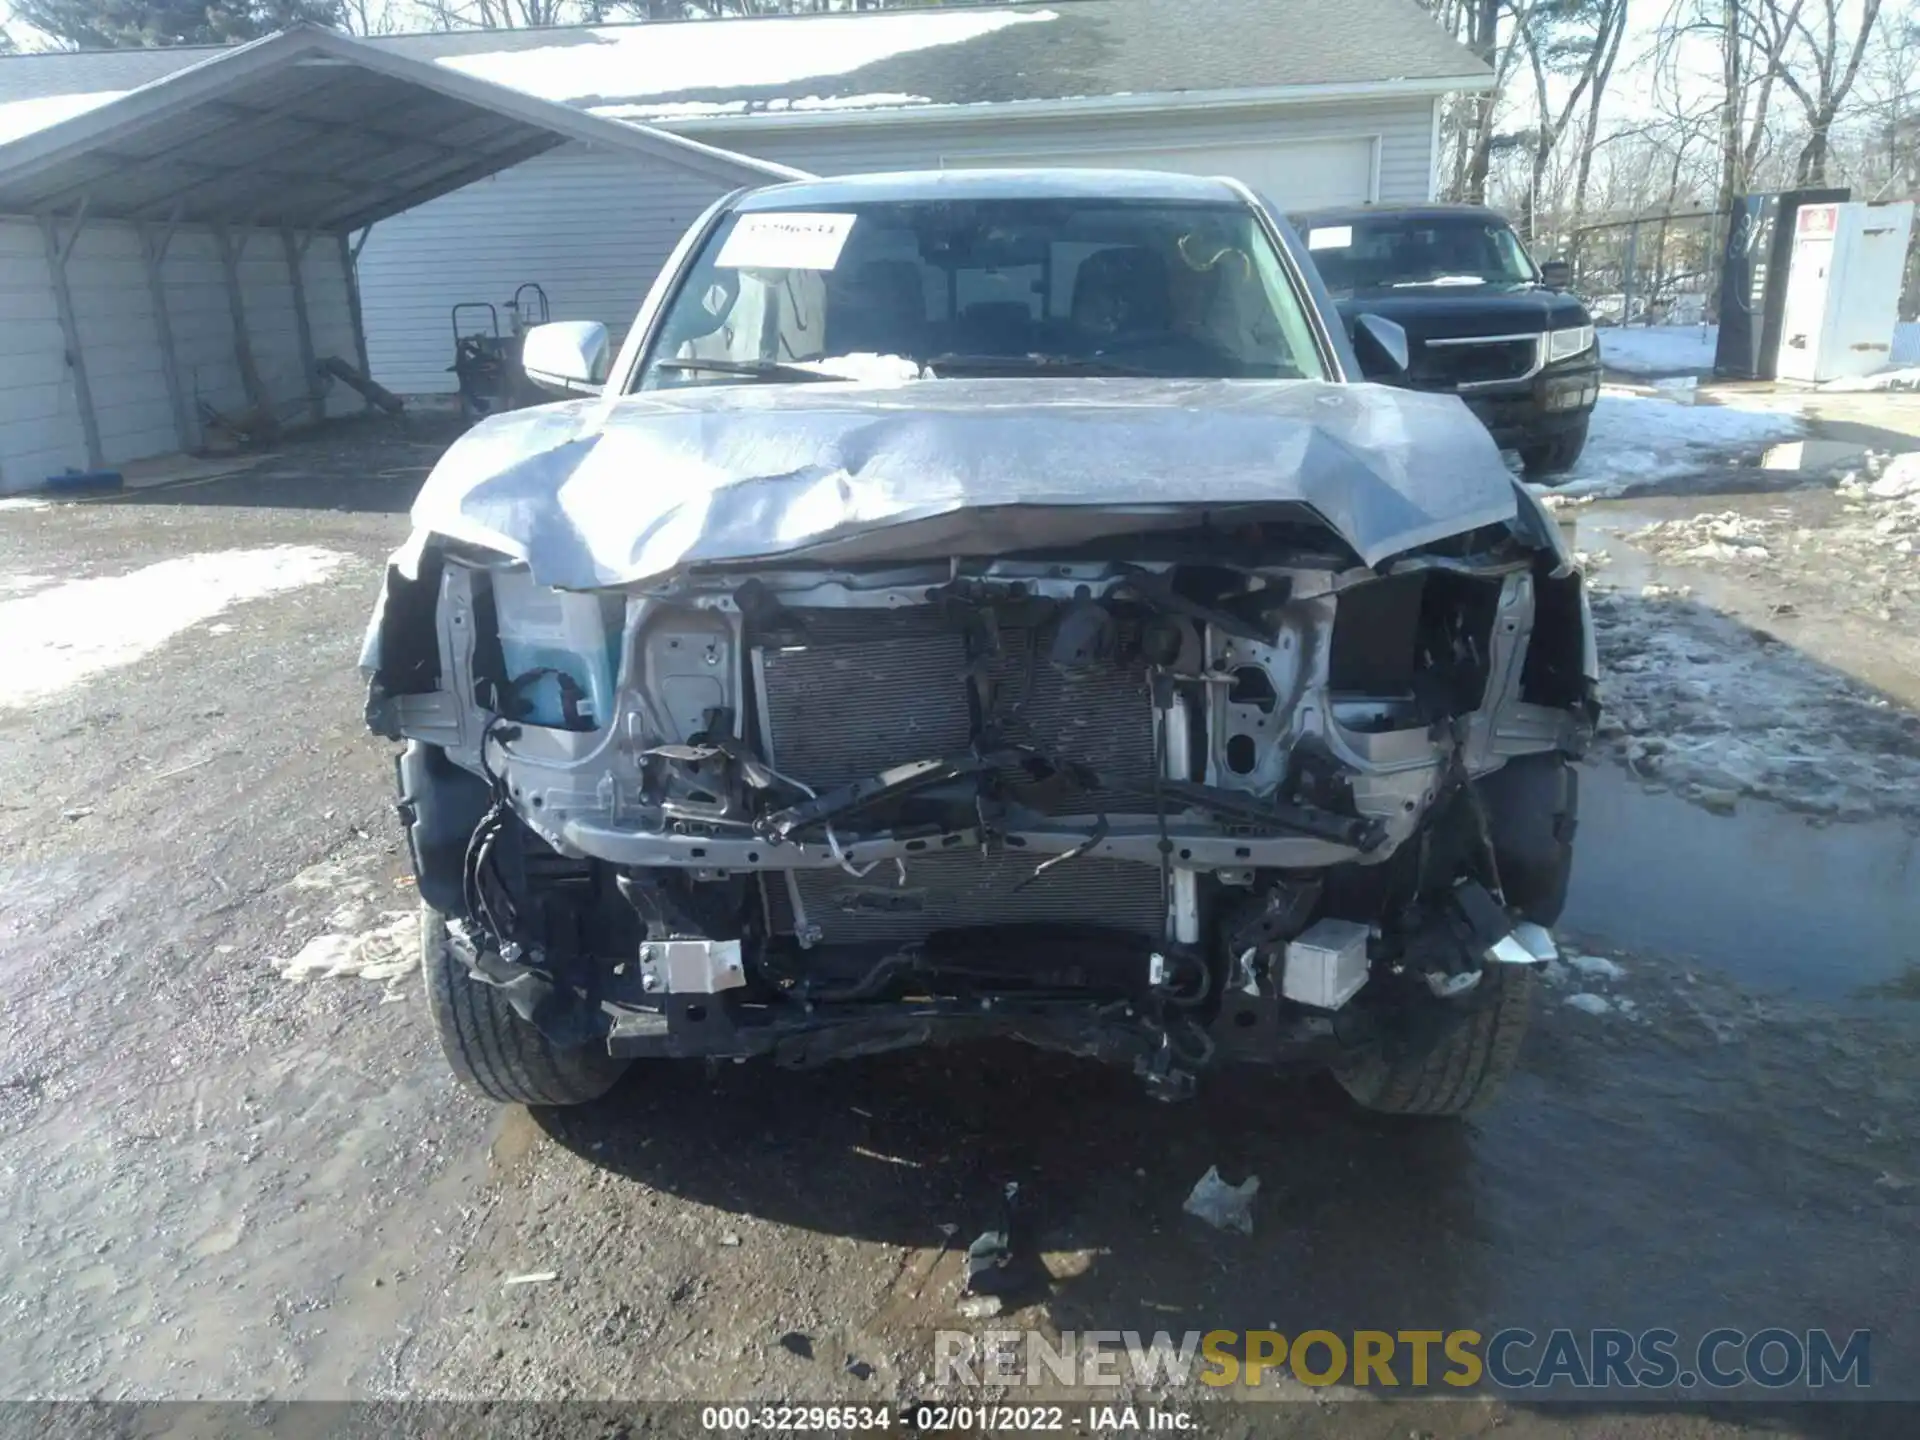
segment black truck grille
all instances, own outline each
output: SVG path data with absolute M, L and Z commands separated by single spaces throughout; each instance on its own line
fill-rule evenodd
M 1412 349 L 1410 380 L 1420 388 L 1450 390 L 1465 385 L 1522 379 L 1536 368 L 1540 337 L 1530 335 L 1521 337 L 1467 342 L 1439 339 L 1417 342 Z

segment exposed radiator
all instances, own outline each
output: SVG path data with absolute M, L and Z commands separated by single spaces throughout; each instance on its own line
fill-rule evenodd
M 805 611 L 808 644 L 756 652 L 763 738 L 778 769 L 818 789 L 846 784 L 896 765 L 965 751 L 972 734 L 964 638 L 953 621 L 928 607 L 897 611 Z M 1067 862 L 1020 889 L 1043 857 L 1012 850 L 983 856 L 971 849 L 932 853 L 910 860 L 904 889 L 892 864 L 881 865 L 862 881 L 840 870 L 795 872 L 791 885 L 778 876 L 767 877 L 767 903 L 775 929 L 792 933 L 794 895 L 823 943 L 904 944 L 945 928 L 1028 924 L 1089 924 L 1158 936 L 1164 927 L 1160 876 L 1149 866 L 1088 858 Z M 1066 796 L 1053 807 L 1061 813 L 1137 813 L 1151 809 L 1154 726 L 1146 671 L 1141 662 L 1103 664 L 1086 673 L 1064 674 L 1045 658 L 1053 633 L 1003 625 L 993 673 L 1005 738 L 1090 767 L 1103 782 L 1098 796 Z
M 794 879 L 807 920 L 825 944 L 907 944 L 944 929 L 1014 925 L 1089 925 L 1158 937 L 1165 927 L 1159 876 L 1153 868 L 1126 862 L 1085 858 L 1060 865 L 1021 889 L 1041 857 L 1006 851 L 983 856 L 971 848 L 910 858 L 904 888 L 892 863 L 881 865 L 862 880 L 840 870 L 794 871 Z M 789 886 L 777 875 L 766 878 L 770 917 L 777 933 L 792 933 L 795 923 Z
M 898 764 L 957 753 L 967 748 L 972 731 L 964 639 L 953 624 L 928 607 L 905 611 L 805 611 L 811 644 L 759 651 L 763 727 L 776 767 L 818 789 L 849 783 Z M 1138 808 L 1153 776 L 1153 714 L 1145 667 L 1140 661 L 1099 665 L 1084 673 L 1064 674 L 1045 658 L 1053 631 L 1003 626 L 991 673 L 1001 696 L 998 709 L 1005 738 L 1090 767 L 1101 777 L 1110 808 Z

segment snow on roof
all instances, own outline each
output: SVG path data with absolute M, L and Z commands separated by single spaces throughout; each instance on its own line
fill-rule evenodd
M 605 118 L 628 120 L 665 121 L 749 114 L 755 108 L 746 100 L 729 101 L 664 101 L 591 106 L 591 113 Z M 763 107 L 765 113 L 861 110 L 930 105 L 935 102 L 925 96 L 885 92 L 872 94 L 827 97 L 805 96 L 792 99 L 778 98 L 767 101 Z
M 442 65 L 558 103 L 581 103 L 605 96 L 633 100 L 694 90 L 782 86 L 798 81 L 845 74 L 898 56 L 975 40 L 1016 25 L 1055 22 L 1055 11 L 931 10 L 890 14 L 887 24 L 874 24 L 860 15 L 816 17 L 803 26 L 764 19 L 649 26 L 595 27 L 549 48 L 520 48 L 444 57 Z
M 1433 93 L 1490 85 L 1488 67 L 1448 36 L 1414 0 L 1029 0 L 999 4 L 483 31 L 472 30 L 370 37 L 363 44 L 610 119 L 633 121 L 844 111 L 856 115 L 1142 97 L 1175 107 L 1183 95 L 1281 96 L 1289 90 Z M 15 104 L 55 99 L 80 106 L 91 97 L 124 92 L 222 54 L 222 46 L 63 52 L 0 57 L 0 118 Z M 0 144 L 67 118 L 58 107 L 20 110 L 0 133 Z
M 66 120 L 119 98 L 125 91 L 112 90 L 62 95 L 46 96 L 0 103 L 0 145 Z

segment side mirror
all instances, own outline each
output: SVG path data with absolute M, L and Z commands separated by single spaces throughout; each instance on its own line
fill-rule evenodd
M 544 388 L 564 394 L 598 394 L 603 390 L 608 364 L 608 334 L 605 325 L 592 321 L 560 321 L 535 326 L 527 331 L 522 342 L 521 367 L 528 380 Z
M 1374 314 L 1360 314 L 1353 320 L 1352 343 L 1364 379 L 1393 383 L 1404 380 L 1410 367 L 1409 342 L 1404 328 L 1398 323 Z
M 1539 265 L 1542 282 L 1548 289 L 1555 291 L 1565 291 L 1571 287 L 1573 278 L 1571 264 L 1565 260 L 1550 260 Z

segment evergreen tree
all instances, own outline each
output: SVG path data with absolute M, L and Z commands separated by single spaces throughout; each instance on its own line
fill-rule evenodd
M 343 0 L 11 0 L 14 16 L 57 40 L 80 48 L 138 48 L 227 43 L 254 39 L 302 22 L 344 29 Z

